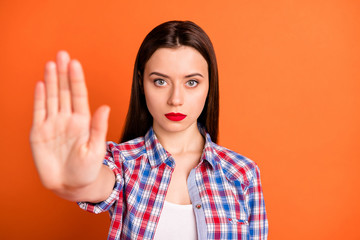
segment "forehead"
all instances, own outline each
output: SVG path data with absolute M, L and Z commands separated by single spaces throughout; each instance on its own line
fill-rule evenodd
M 145 74 L 154 71 L 158 71 L 163 72 L 169 74 L 187 74 L 191 72 L 199 72 L 207 76 L 208 74 L 208 65 L 204 57 L 195 49 L 191 47 L 187 46 L 181 46 L 177 48 L 160 48 L 155 51 L 148 61 L 145 66 Z

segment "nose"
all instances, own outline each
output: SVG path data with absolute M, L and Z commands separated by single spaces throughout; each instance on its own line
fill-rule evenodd
M 183 104 L 184 98 L 184 94 L 183 90 L 180 86 L 174 85 L 173 86 L 171 89 L 170 95 L 168 99 L 168 104 L 174 106 L 181 106 Z

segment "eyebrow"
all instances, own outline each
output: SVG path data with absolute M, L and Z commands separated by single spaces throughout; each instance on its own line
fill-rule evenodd
M 160 76 L 165 78 L 169 78 L 170 77 L 166 75 L 158 72 L 151 72 L 149 75 L 149 76 L 154 75 Z
M 202 74 L 198 73 L 192 73 L 194 74 L 187 75 L 184 77 L 188 78 L 196 76 L 200 76 L 200 77 L 204 78 Z
M 165 78 L 169 78 L 169 77 L 168 75 L 157 72 L 151 72 L 149 75 L 149 76 L 154 75 L 160 76 Z M 193 74 L 186 75 L 185 78 L 191 78 L 189 77 L 199 76 L 203 78 L 204 78 L 202 74 L 198 73 L 191 73 Z

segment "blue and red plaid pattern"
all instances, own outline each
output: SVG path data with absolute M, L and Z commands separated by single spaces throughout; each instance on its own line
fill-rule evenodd
M 94 213 L 109 211 L 111 222 L 108 239 L 153 239 L 173 170 L 175 166 L 174 160 L 158 141 L 151 127 L 146 135 L 122 144 L 117 144 L 110 141 L 107 145 L 107 154 L 104 161 L 116 174 L 116 183 L 113 191 L 108 199 L 100 203 L 95 204 L 89 203 L 79 203 L 81 208 Z M 230 150 L 220 146 L 212 142 L 209 135 L 200 129 L 206 140 L 201 160 L 195 170 L 195 179 L 197 190 L 201 200 L 201 209 L 204 213 L 195 217 L 205 217 L 206 239 L 267 239 L 268 225 L 260 178 L 259 168 L 254 162 Z

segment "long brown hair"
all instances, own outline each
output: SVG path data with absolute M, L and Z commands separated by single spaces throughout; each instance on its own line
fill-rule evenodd
M 198 121 L 206 130 L 210 135 L 213 142 L 217 142 L 218 132 L 219 103 L 218 71 L 216 58 L 212 43 L 206 33 L 197 25 L 190 21 L 168 21 L 154 28 L 145 38 L 141 45 L 137 55 L 134 67 L 133 78 L 130 102 L 126 120 L 125 126 L 121 140 L 123 142 L 142 136 L 144 136 L 153 123 L 152 117 L 147 108 L 143 87 L 143 81 L 142 77 L 144 72 L 145 65 L 155 51 L 160 48 L 176 48 L 182 46 L 188 46 L 197 50 L 204 58 L 207 61 L 209 74 L 209 91 L 204 108 L 198 119 Z

